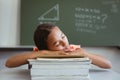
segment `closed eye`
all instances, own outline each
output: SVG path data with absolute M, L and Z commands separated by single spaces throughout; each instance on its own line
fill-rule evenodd
M 58 41 L 57 43 L 56 41 L 55 47 L 58 47 L 59 45 Z
M 66 36 L 62 33 L 61 36 L 63 40 Z
M 66 38 L 64 37 L 66 36 L 62 36 L 62 39 Z

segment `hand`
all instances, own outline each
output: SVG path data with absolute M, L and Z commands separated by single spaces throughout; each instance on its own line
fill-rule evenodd
M 80 45 L 71 45 L 73 44 L 70 45 L 63 50 L 67 52 L 68 51 L 69 52 L 70 51 L 74 51 L 78 49 L 80 49 Z
M 33 47 L 33 51 L 38 51 L 40 50 L 36 47 Z
M 81 56 L 85 56 L 86 52 L 87 53 L 84 49 L 80 48 L 81 49 L 78 49 L 74 51 L 70 51 L 68 52 L 67 50 L 67 55 L 76 55 Z

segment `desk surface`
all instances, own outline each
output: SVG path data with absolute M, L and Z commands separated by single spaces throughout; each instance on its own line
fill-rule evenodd
M 6 70 L 1 70 L 0 73 L 0 80 L 30 80 L 30 71 L 26 69 L 4 69 Z M 120 80 L 120 74 L 117 73 L 111 70 L 107 70 L 95 69 L 90 69 L 90 80 Z

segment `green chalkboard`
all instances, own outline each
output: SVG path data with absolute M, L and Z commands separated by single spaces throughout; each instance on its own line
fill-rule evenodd
M 119 37 L 120 31 L 120 0 L 21 0 L 21 41 L 21 45 L 34 45 L 33 38 L 33 33 L 38 24 L 45 23 L 51 23 L 55 24 L 60 27 L 63 32 L 67 35 L 70 43 L 79 44 L 83 45 L 84 46 L 119 46 L 120 44 L 120 35 Z

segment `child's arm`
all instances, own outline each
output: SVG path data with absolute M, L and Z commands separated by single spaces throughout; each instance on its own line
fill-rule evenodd
M 92 61 L 93 64 L 98 66 L 102 68 L 106 68 L 107 70 L 107 68 L 111 68 L 111 62 L 103 57 L 99 55 L 86 53 L 85 56 L 89 57 Z
M 102 68 L 111 68 L 111 64 L 110 61 L 109 61 L 101 56 L 93 54 L 90 54 L 86 52 L 81 48 L 75 51 L 70 52 L 58 51 L 51 51 L 45 50 L 39 51 L 27 52 L 29 53 L 18 54 L 10 58 L 6 61 L 6 66 L 9 67 L 16 67 L 20 66 L 24 64 L 27 64 L 28 63 L 27 59 L 34 59 L 38 57 L 38 56 L 45 55 L 76 55 L 88 57 L 91 59 L 93 64 L 98 66 Z
M 26 60 L 30 59 L 34 59 L 38 57 L 38 56 L 45 55 L 65 55 L 65 52 L 63 51 L 50 51 L 46 50 L 42 50 L 40 51 L 36 51 L 24 53 L 18 54 L 11 57 L 7 60 L 5 65 L 7 65 L 5 66 L 10 68 L 11 67 L 17 67 L 28 63 L 28 61 Z
M 87 57 L 91 59 L 92 60 L 92 64 L 96 65 L 97 66 L 103 68 L 107 68 L 105 69 L 110 68 L 111 68 L 111 62 L 103 57 L 103 56 L 98 55 L 94 54 L 91 54 L 87 52 L 81 48 L 77 50 L 72 52 L 69 52 L 70 55 L 79 55 Z

